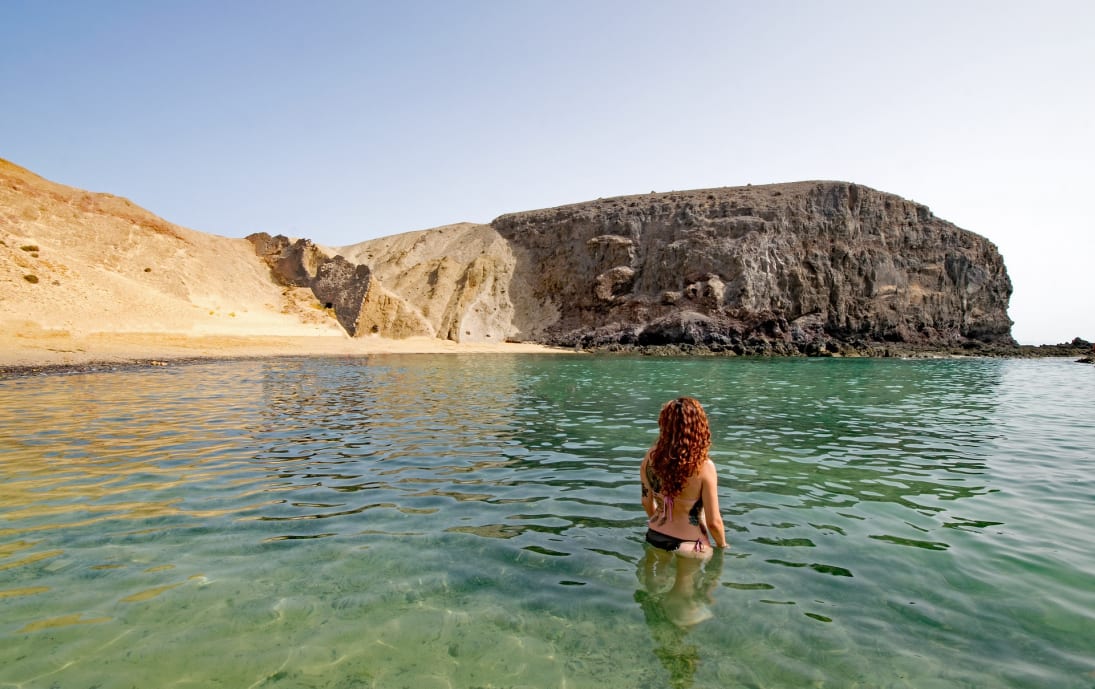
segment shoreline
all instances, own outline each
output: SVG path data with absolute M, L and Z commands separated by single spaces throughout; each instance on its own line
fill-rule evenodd
M 531 343 L 462 343 L 426 337 L 416 337 L 398 340 L 377 337 L 353 338 L 346 336 L 311 335 L 250 335 L 163 333 L 92 333 L 78 337 L 66 332 L 41 331 L 17 333 L 0 333 L 0 378 L 69 373 L 94 372 L 186 364 L 209 361 L 245 360 L 305 356 L 365 356 L 391 354 L 511 354 L 518 353 L 569 354 L 574 350 Z
M 173 332 L 104 332 L 74 335 L 66 331 L 32 330 L 13 333 L 0 333 L 0 378 L 114 371 L 218 361 L 256 360 L 289 357 L 365 357 L 373 355 L 432 354 L 557 354 L 593 353 L 661 357 L 740 356 L 732 352 L 715 352 L 701 346 L 675 345 L 652 347 L 613 347 L 567 348 L 534 343 L 460 343 L 428 337 L 415 337 L 399 340 L 370 336 L 361 338 L 333 335 L 268 334 L 260 335 L 232 334 L 196 334 Z M 1064 344 L 1003 346 L 968 349 L 923 348 L 892 344 L 860 351 L 853 349 L 815 354 L 813 358 L 1025 358 L 1080 357 L 1077 362 L 1092 363 L 1091 351 Z M 769 352 L 749 352 L 743 356 L 788 358 L 811 357 L 804 353 L 788 354 Z

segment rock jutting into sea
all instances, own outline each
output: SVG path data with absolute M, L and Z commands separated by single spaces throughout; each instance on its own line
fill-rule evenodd
M 889 345 L 947 349 L 1014 346 L 1007 309 L 1012 287 L 1000 253 L 989 240 L 935 217 L 926 206 L 862 186 L 841 182 L 801 182 L 620 197 L 501 216 L 488 225 L 457 225 L 369 241 L 335 250 L 349 261 L 368 265 L 377 288 L 403 304 L 404 318 L 396 319 L 399 329 L 457 340 L 506 339 L 585 348 L 635 348 L 744 353 L 815 354 L 874 350 Z M 385 333 L 385 323 L 373 323 L 365 331 Z

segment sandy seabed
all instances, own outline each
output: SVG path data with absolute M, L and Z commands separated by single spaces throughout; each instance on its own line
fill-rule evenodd
M 225 359 L 288 356 L 364 356 L 372 354 L 505 353 L 561 353 L 569 351 L 530 343 L 459 343 L 427 337 L 415 337 L 397 340 L 372 336 L 363 338 L 329 335 L 195 335 L 180 333 L 128 333 L 106 332 L 82 335 L 39 330 L 24 332 L 0 332 L 0 371 L 11 373 L 85 368 L 95 365 L 167 365 L 174 361 L 198 359 Z

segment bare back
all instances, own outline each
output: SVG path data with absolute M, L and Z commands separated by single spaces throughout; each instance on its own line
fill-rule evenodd
M 648 453 L 644 458 L 640 469 L 643 485 L 653 496 L 654 510 L 648 512 L 649 517 L 648 526 L 658 532 L 681 539 L 693 541 L 706 536 L 705 530 L 706 518 L 702 498 L 705 479 L 702 465 L 698 471 L 687 479 L 680 493 L 672 499 L 668 499 L 661 493 L 661 481 L 653 472 Z M 711 464 L 709 458 L 704 464 Z

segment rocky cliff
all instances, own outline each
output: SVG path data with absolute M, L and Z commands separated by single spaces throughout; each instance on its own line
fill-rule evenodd
M 555 344 L 588 346 L 685 344 L 741 352 L 815 353 L 885 342 L 948 347 L 972 343 L 1012 344 L 1007 307 L 1012 287 L 999 252 L 989 240 L 935 217 L 927 207 L 886 193 L 844 182 L 802 182 L 621 197 L 498 217 L 491 226 L 510 244 L 520 300 L 541 305 L 534 318 L 518 311 L 513 318 L 518 338 Z

